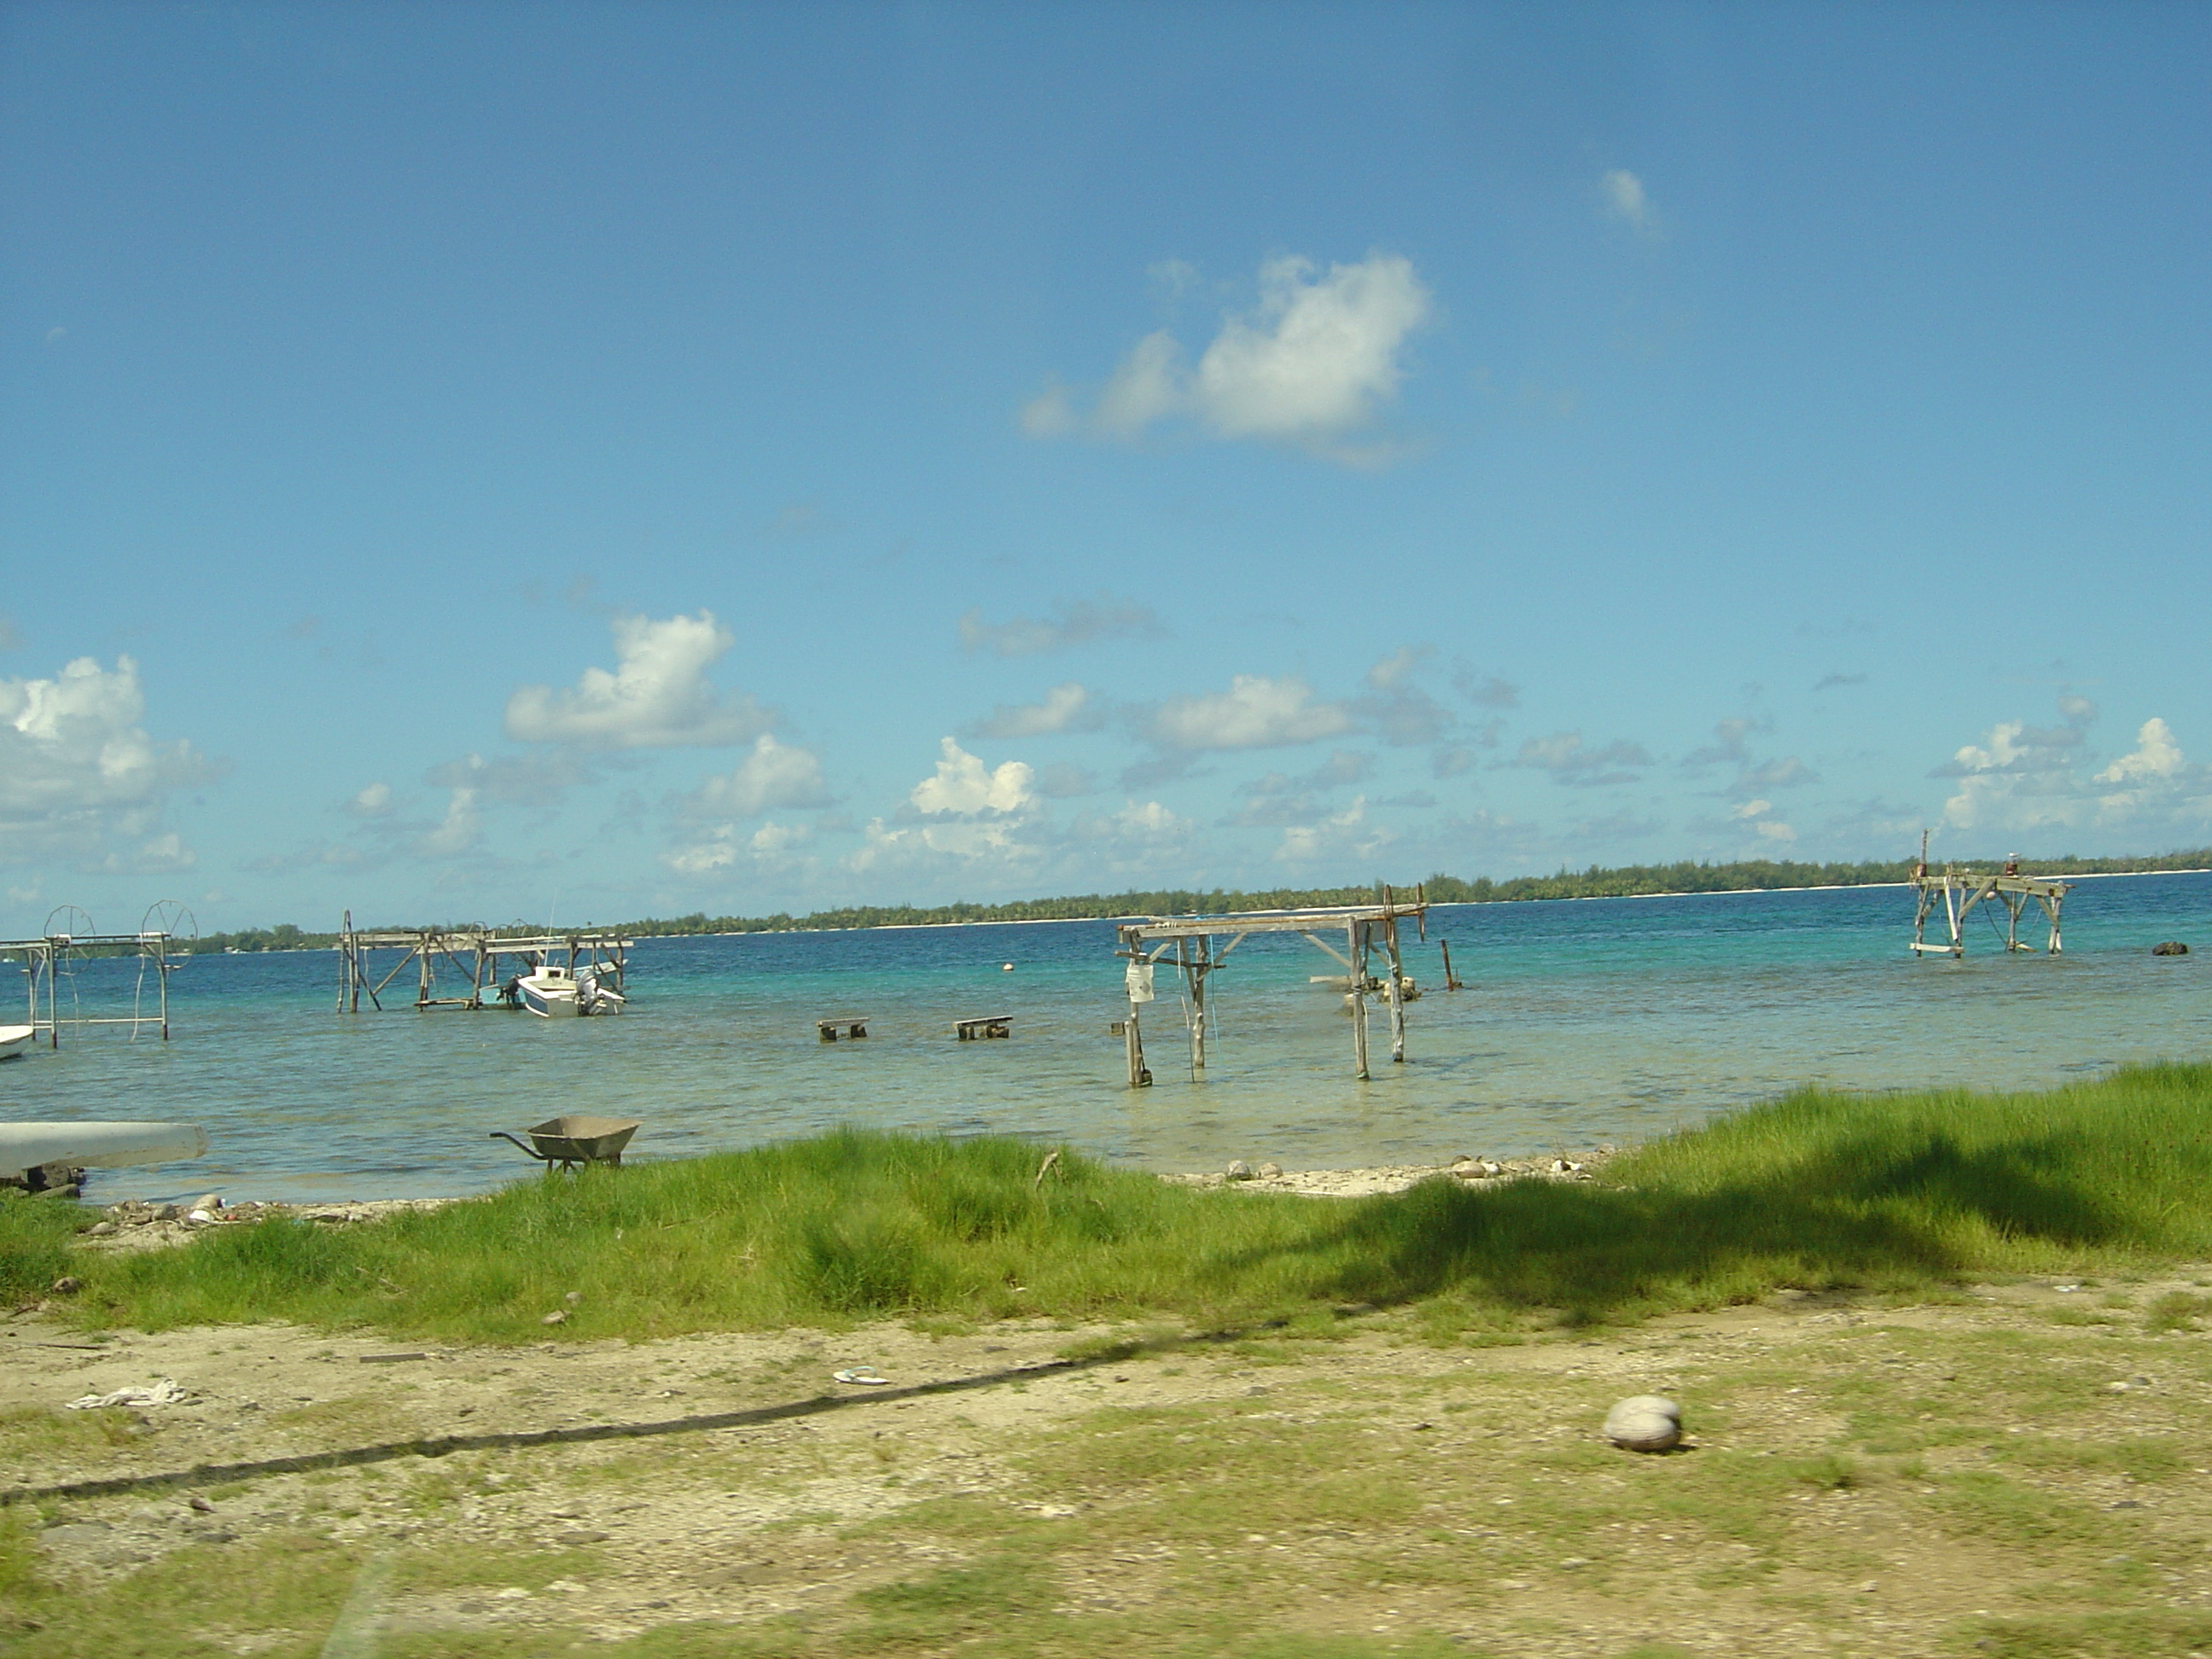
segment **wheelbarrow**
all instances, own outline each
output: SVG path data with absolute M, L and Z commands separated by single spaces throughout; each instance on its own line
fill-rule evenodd
M 571 1115 L 554 1118 L 526 1130 L 530 1144 L 505 1132 L 493 1132 L 489 1138 L 506 1139 L 550 1167 L 556 1164 L 565 1171 L 584 1164 L 602 1163 L 619 1167 L 622 1152 L 641 1126 L 640 1122 L 586 1115 Z

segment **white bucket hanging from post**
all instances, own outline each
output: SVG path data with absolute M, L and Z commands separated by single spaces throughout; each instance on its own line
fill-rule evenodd
M 1127 1000 L 1133 1004 L 1150 1003 L 1155 1000 L 1153 986 L 1154 965 L 1148 962 L 1133 960 L 1128 963 L 1126 972 Z

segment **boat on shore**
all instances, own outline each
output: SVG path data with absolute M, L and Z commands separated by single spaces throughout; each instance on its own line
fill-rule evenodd
M 109 1168 L 187 1160 L 204 1155 L 208 1143 L 204 1131 L 199 1125 L 137 1121 L 34 1121 L 0 1123 L 0 1175 L 27 1179 L 31 1172 L 54 1165 L 70 1169 Z

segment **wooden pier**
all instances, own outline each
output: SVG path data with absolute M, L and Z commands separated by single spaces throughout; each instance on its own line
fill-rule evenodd
M 1126 1019 L 1121 1023 L 1130 1088 L 1148 1087 L 1153 1079 L 1144 1061 L 1139 1009 L 1155 1000 L 1154 975 L 1164 962 L 1178 975 L 1189 1046 L 1189 1067 L 1194 1081 L 1204 1077 L 1206 1060 L 1207 981 L 1243 939 L 1258 933 L 1296 933 L 1340 964 L 1346 971 L 1341 981 L 1352 1017 L 1355 1076 L 1370 1079 L 1368 998 L 1379 994 L 1389 1012 L 1392 1061 L 1403 1062 L 1406 1046 L 1406 1004 L 1410 999 L 1398 933 L 1398 921 L 1410 917 L 1425 938 L 1426 902 L 1419 887 L 1412 903 L 1399 902 L 1389 887 L 1382 887 L 1375 904 L 1238 913 L 1212 916 L 1158 917 L 1120 925 L 1118 956 L 1125 959 Z M 1377 976 L 1373 958 L 1379 951 L 1384 973 Z M 1340 951 L 1331 940 L 1340 930 L 1346 941 Z
M 523 970 L 564 962 L 573 981 L 580 962 L 617 993 L 623 993 L 627 951 L 635 941 L 601 930 L 537 933 L 504 933 L 480 926 L 362 932 L 355 929 L 348 910 L 335 948 L 341 958 L 337 1011 L 357 1012 L 363 994 L 380 1011 L 380 994 L 411 963 L 416 966 L 416 1009 L 514 1007 L 503 993 L 501 959 L 512 957 Z M 440 965 L 448 967 L 465 986 L 459 994 L 438 995 Z M 395 964 L 372 983 L 374 953 L 396 950 L 402 953 Z
M 954 1024 L 956 1037 L 961 1041 L 968 1041 L 1010 1038 L 1012 1016 L 1006 1014 L 971 1017 L 957 1020 Z
M 841 1030 L 844 1031 L 848 1040 L 860 1040 L 867 1037 L 868 1016 L 843 1015 L 836 1017 L 818 1019 L 815 1022 L 819 1041 L 825 1042 L 836 1042 Z
M 1910 879 L 1916 896 L 1911 951 L 1919 956 L 1942 955 L 1963 958 L 1966 918 L 1978 907 L 1990 903 L 2003 910 L 2006 919 L 2002 939 L 2008 952 L 2025 952 L 2037 947 L 2019 939 L 2021 920 L 2031 903 L 2039 905 L 2050 922 L 2045 953 L 2055 955 L 2062 952 L 2061 908 L 2070 884 L 2021 874 L 2017 857 L 2008 859 L 2000 871 L 1993 874 L 1964 871 L 1948 865 L 1940 872 L 1930 871 L 1927 858 L 1927 835 L 1923 832 L 1921 856 Z M 1936 942 L 1926 939 L 1927 924 L 1941 905 L 1945 935 Z

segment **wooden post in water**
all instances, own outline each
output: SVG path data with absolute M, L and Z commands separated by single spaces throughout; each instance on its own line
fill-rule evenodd
M 1355 1076 L 1363 1081 L 1370 1079 L 1367 1023 L 1366 984 L 1368 977 L 1368 940 L 1364 924 L 1358 921 L 1347 921 L 1347 955 L 1350 960 L 1349 977 L 1355 1060 Z
M 1382 926 L 1382 942 L 1388 969 L 1386 993 L 1389 1015 L 1393 1063 L 1404 1063 L 1406 1033 L 1402 963 L 1397 935 L 1394 896 L 1387 885 L 1383 890 L 1386 910 Z

